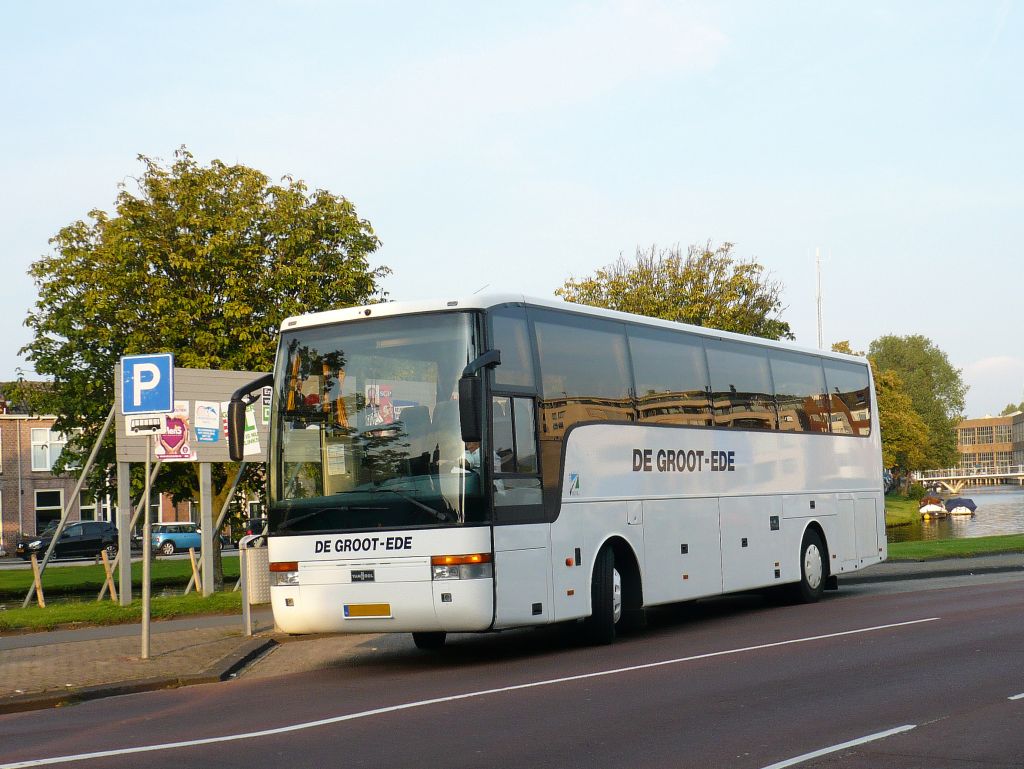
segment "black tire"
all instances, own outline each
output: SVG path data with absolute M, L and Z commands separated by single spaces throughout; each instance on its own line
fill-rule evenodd
M 103 548 L 107 551 L 108 559 L 112 559 L 116 557 L 118 550 L 118 546 L 116 543 L 112 543 Z
M 801 576 L 800 581 L 793 586 L 792 595 L 793 599 L 801 603 L 812 603 L 818 601 L 823 593 L 828 574 L 828 562 L 827 551 L 819 534 L 813 529 L 808 529 L 805 533 L 800 550 L 800 562 Z
M 415 646 L 419 649 L 424 650 L 435 650 L 443 647 L 446 639 L 446 632 L 442 631 L 432 631 L 430 632 L 413 632 L 412 635 Z
M 608 547 L 604 547 L 599 552 L 595 561 L 591 590 L 591 616 L 584 620 L 584 639 L 592 645 L 607 645 L 613 643 L 616 637 L 617 626 L 621 619 L 621 584 L 615 568 L 613 551 Z
M 174 541 L 168 540 L 163 542 L 160 548 L 161 554 L 168 556 L 173 555 L 176 551 L 176 547 Z

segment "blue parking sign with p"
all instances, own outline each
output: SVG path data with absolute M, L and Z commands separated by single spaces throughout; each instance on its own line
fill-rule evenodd
M 121 358 L 121 410 L 123 415 L 150 413 L 169 413 L 173 411 L 173 377 L 174 367 L 173 354 L 157 354 L 125 356 Z

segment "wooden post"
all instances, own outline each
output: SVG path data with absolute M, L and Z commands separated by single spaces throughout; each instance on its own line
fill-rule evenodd
M 33 573 L 34 584 L 37 603 L 40 608 L 45 608 L 45 601 L 41 583 L 41 575 L 36 553 L 31 553 L 31 562 Z
M 118 600 L 117 594 L 113 579 L 112 568 L 107 553 L 106 549 L 102 549 L 100 554 L 102 559 L 105 575 L 106 584 L 110 594 L 111 600 L 116 603 Z
M 197 592 L 202 592 L 202 582 L 195 556 L 195 548 L 191 547 L 190 546 L 189 551 L 190 560 L 193 574 L 193 577 Z

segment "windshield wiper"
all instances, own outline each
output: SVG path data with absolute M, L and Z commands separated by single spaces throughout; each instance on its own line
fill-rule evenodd
M 280 530 L 286 530 L 291 528 L 296 524 L 300 522 L 317 516 L 329 510 L 348 510 L 348 507 L 322 507 L 294 518 L 290 518 L 282 521 L 278 528 Z
M 409 502 L 424 511 L 429 513 L 441 521 L 445 522 L 449 520 L 448 514 L 439 511 L 425 504 L 411 496 L 403 493 L 393 488 L 376 487 L 371 490 L 372 493 L 390 492 Z

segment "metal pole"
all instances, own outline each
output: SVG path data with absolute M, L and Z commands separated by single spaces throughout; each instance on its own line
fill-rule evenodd
M 821 268 L 820 249 L 816 248 L 815 261 L 816 259 L 816 283 L 817 291 L 816 295 L 817 313 L 817 332 L 818 348 L 823 349 L 822 305 L 821 280 Z
M 120 596 L 120 606 L 125 607 L 130 605 L 132 597 L 131 562 L 131 533 L 134 522 L 134 517 L 131 510 L 130 481 L 130 463 L 118 461 L 117 466 L 117 501 L 118 508 L 117 519 L 119 542 L 119 549 L 114 561 L 118 564 L 118 577 Z M 102 600 L 106 592 L 106 584 L 99 593 L 98 600 Z
M 214 592 L 213 567 L 213 547 L 214 527 L 212 507 L 212 467 L 210 462 L 201 462 L 200 467 L 200 502 L 201 534 L 201 567 L 203 578 L 200 582 L 203 596 L 209 596 Z
M 144 497 L 140 499 L 130 518 L 128 512 L 132 510 L 130 494 L 130 464 L 118 462 L 118 493 L 119 539 L 122 531 L 126 532 L 127 543 L 119 549 L 114 559 L 112 568 L 119 567 L 119 588 L 122 592 L 121 599 L 121 606 L 128 606 L 131 601 L 131 583 L 130 532 L 134 529 L 145 502 Z M 158 459 L 153 465 L 150 475 L 150 483 L 154 483 L 163 462 Z M 101 601 L 106 594 L 107 589 L 104 584 L 96 600 Z M 122 553 L 128 553 L 128 557 L 122 560 Z M 126 589 L 128 594 L 127 598 L 123 595 Z
M 78 498 L 87 476 L 93 465 L 101 444 L 113 420 L 115 411 L 112 405 L 105 422 L 80 475 L 70 499 L 66 503 L 56 530 L 47 549 L 44 557 L 39 567 L 39 573 L 41 577 L 55 549 L 57 543 L 63 531 L 72 507 Z M 34 597 L 35 591 L 35 583 L 30 586 L 21 608 L 26 608 Z
M 142 602 L 141 633 L 141 658 L 145 660 L 150 658 L 150 638 L 151 566 L 151 538 L 150 503 L 151 487 L 150 466 L 154 436 L 150 435 L 146 441 L 147 449 L 146 453 L 145 474 L 146 480 L 144 496 L 145 505 L 144 512 L 143 545 Z
M 247 561 L 246 554 L 251 537 L 243 537 L 240 541 L 239 546 L 240 580 L 241 587 L 242 615 L 244 626 L 244 631 L 246 636 L 252 636 L 251 612 L 248 597 Z

